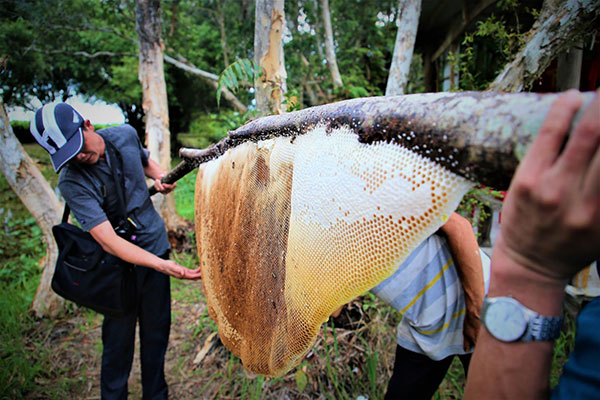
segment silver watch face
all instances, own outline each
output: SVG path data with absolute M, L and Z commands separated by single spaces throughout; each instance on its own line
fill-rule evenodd
M 518 303 L 507 298 L 497 298 L 495 302 L 488 304 L 484 320 L 485 326 L 493 336 L 500 340 L 509 342 L 517 340 L 523 336 L 527 328 L 528 322 Z

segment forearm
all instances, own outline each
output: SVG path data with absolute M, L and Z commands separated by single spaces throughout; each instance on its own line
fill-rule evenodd
M 123 260 L 133 264 L 152 268 L 158 271 L 177 278 L 194 280 L 201 278 L 201 267 L 194 270 L 189 270 L 173 261 L 169 260 L 165 260 L 117 236 L 109 222 L 105 221 L 91 229 L 90 233 L 97 242 L 102 246 L 104 250 L 118 257 Z
M 159 257 L 127 241 L 116 235 L 115 234 L 113 240 L 102 244 L 104 250 L 121 259 L 132 264 L 143 266 L 155 269 L 162 272 L 160 267 L 163 260 Z
M 145 175 L 149 178 L 154 179 L 154 188 L 159 192 L 166 195 L 175 189 L 177 185 L 176 183 L 169 184 L 161 182 L 161 178 L 162 179 L 166 173 L 160 166 L 161 165 L 150 159 L 149 160 L 148 166 L 144 168 Z
M 464 293 L 468 307 L 478 311 L 481 307 L 485 293 L 483 273 L 481 262 L 481 258 L 478 246 L 476 249 L 466 250 L 461 252 L 451 251 L 454 260 L 460 260 L 455 263 L 456 270 L 464 290 Z
M 158 163 L 153 160 L 149 158 L 148 161 L 148 166 L 144 167 L 144 170 L 145 176 L 151 179 L 161 179 L 166 173 Z
M 471 225 L 469 221 L 454 212 L 445 225 L 440 228 L 442 232 L 446 235 L 447 242 L 454 261 L 456 270 L 464 290 L 467 306 L 477 315 L 483 301 L 484 293 L 484 285 L 483 272 L 479 247 Z
M 514 399 L 519 398 L 536 399 L 549 398 L 549 376 L 554 342 L 517 342 L 505 343 L 494 338 L 484 327 L 480 331 L 469 371 L 469 376 L 465 393 L 465 399 Z M 489 297 L 511 296 L 527 307 L 543 315 L 553 316 L 561 314 L 565 283 L 552 279 L 524 267 L 514 259 L 514 255 L 510 256 L 501 236 L 494 249 L 492 260 L 492 273 L 489 292 Z
M 127 262 L 137 265 L 145 266 L 151 268 L 161 271 L 162 259 L 138 246 L 127 241 L 116 234 L 108 221 L 106 221 L 91 229 L 90 233 L 94 238 L 103 248 L 107 252 Z
M 600 120 L 597 113 L 600 108 L 600 96 L 597 96 L 567 137 L 575 115 L 581 104 L 581 94 L 570 90 L 555 101 L 529 151 L 517 169 L 504 204 L 502 228 L 492 256 L 489 297 L 511 296 L 527 308 L 546 316 L 559 316 L 561 312 L 566 281 L 583 267 L 599 257 L 600 229 L 600 143 Z M 465 399 L 532 399 L 547 398 L 549 393 L 548 380 L 552 357 L 553 341 L 503 343 L 493 337 L 483 328 L 470 366 Z

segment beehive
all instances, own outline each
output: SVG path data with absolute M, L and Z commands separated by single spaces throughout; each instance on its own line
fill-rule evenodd
M 394 142 L 360 143 L 355 133 L 346 128 L 327 129 L 319 125 L 305 134 L 295 137 L 282 137 L 241 144 L 200 167 L 196 184 L 196 220 L 197 242 L 209 312 L 217 323 L 222 341 L 252 371 L 270 376 L 279 376 L 298 364 L 313 344 L 320 326 L 336 308 L 368 290 L 390 275 L 416 246 L 441 226 L 473 183 L 452 173 L 430 160 Z

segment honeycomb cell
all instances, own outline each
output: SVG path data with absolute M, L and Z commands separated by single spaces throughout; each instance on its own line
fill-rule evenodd
M 472 184 L 396 143 L 359 144 L 357 135 L 348 128 L 331 129 L 328 135 L 323 127 L 318 127 L 294 140 L 279 138 L 239 145 L 200 167 L 196 184 L 196 224 L 199 259 L 203 269 L 204 287 L 210 314 L 216 321 L 224 344 L 252 371 L 271 376 L 279 376 L 298 364 L 313 344 L 320 326 L 335 309 L 371 288 L 393 273 L 412 250 L 443 223 L 443 215 L 449 215 Z

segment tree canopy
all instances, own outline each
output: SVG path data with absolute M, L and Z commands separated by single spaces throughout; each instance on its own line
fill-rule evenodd
M 125 114 L 127 121 L 142 131 L 142 92 L 138 78 L 138 41 L 136 33 L 134 0 L 3 0 L 0 19 L 0 93 L 6 106 L 29 106 L 32 96 L 43 102 L 82 94 L 118 104 Z M 287 0 L 285 4 L 285 26 L 283 34 L 287 85 L 286 101 L 294 104 L 291 110 L 348 98 L 381 95 L 385 93 L 397 30 L 398 0 L 329 0 L 333 41 L 343 85 L 336 88 L 326 62 L 324 26 L 320 0 Z M 162 0 L 162 34 L 165 56 L 215 77 L 236 61 L 253 59 L 255 1 L 251 0 Z M 525 1 L 503 0 L 488 8 L 456 36 L 454 50 L 435 61 L 437 78 L 443 79 L 443 65 L 452 64 L 461 75 L 456 89 L 483 90 L 524 43 L 525 35 L 541 10 L 541 1 Z M 218 104 L 214 82 L 190 73 L 171 63 L 165 62 L 171 135 L 189 132 L 195 121 L 231 108 L 226 100 Z M 407 93 L 425 91 L 423 58 L 426 42 L 434 43 L 433 38 L 418 37 Z M 235 94 L 242 103 L 252 108 L 254 95 L 250 86 L 239 88 Z M 230 115 L 228 125 L 239 123 L 243 117 Z M 434 27 L 435 21 L 425 21 Z

